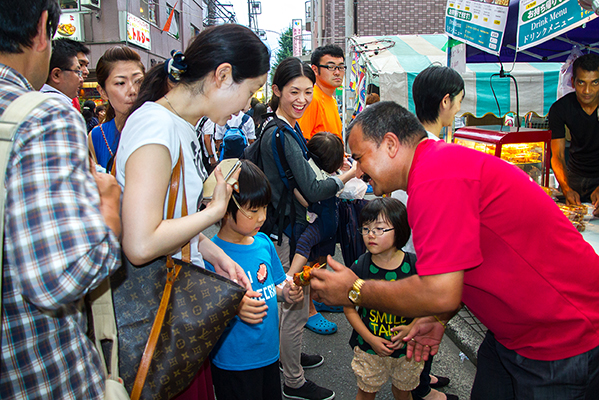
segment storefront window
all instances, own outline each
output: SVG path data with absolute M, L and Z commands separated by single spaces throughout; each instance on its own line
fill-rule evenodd
M 154 24 L 158 24 L 157 16 L 158 0 L 140 0 L 140 11 L 141 17 Z
M 77 0 L 59 0 L 59 2 L 61 9 L 71 10 L 75 9 L 75 10 L 79 9 L 79 1 Z
M 172 18 L 170 22 L 170 28 L 168 29 L 168 33 L 172 34 L 176 39 L 180 39 L 179 38 L 180 14 L 178 10 L 174 10 Z M 168 24 L 168 19 L 174 7 L 168 4 L 165 8 L 166 12 L 166 24 Z

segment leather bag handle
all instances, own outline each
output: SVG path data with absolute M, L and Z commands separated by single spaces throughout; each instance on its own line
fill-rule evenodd
M 163 295 L 143 353 L 135 380 L 131 395 L 131 400 L 138 400 L 141 395 L 160 333 L 168 306 L 173 284 L 180 272 L 181 266 L 174 263 L 171 256 L 167 255 L 167 277 Z M 167 219 L 173 219 L 179 187 L 182 186 L 182 194 L 181 217 L 187 216 L 187 204 L 184 180 L 184 165 L 182 149 L 180 146 L 179 159 L 172 172 L 170 186 L 167 209 Z M 182 248 L 182 260 L 185 262 L 190 262 L 190 244 L 188 241 Z

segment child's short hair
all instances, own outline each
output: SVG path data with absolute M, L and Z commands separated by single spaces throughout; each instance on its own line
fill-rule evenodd
M 408 223 L 406 207 L 402 202 L 394 198 L 388 197 L 371 199 L 362 209 L 359 218 L 359 222 L 361 227 L 369 223 L 377 221 L 378 217 L 381 216 L 393 226 L 395 235 L 395 246 L 398 250 L 404 247 L 409 239 L 411 233 Z
M 307 146 L 308 150 L 319 168 L 331 174 L 340 169 L 343 164 L 344 156 L 344 152 L 343 143 L 339 137 L 329 132 L 318 132 L 308 141 Z
M 252 209 L 267 206 L 271 200 L 271 188 L 267 178 L 263 172 L 255 164 L 248 160 L 242 159 L 241 164 L 240 172 L 238 180 L 239 193 L 233 191 L 233 195 L 241 207 L 246 207 Z M 235 222 L 238 209 L 233 199 L 230 199 L 227 209 L 226 214 L 230 214 Z

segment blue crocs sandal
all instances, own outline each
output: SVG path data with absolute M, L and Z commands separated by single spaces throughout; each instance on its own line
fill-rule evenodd
M 314 332 L 318 334 L 327 335 L 333 334 L 333 333 L 337 332 L 337 325 L 334 323 L 327 320 L 319 313 L 318 313 L 310 317 L 309 318 L 307 323 L 306 323 L 305 327 Z
M 323 311 L 328 312 L 339 313 L 343 312 L 343 307 L 341 306 L 329 306 L 323 303 L 313 301 L 316 311 L 321 312 Z

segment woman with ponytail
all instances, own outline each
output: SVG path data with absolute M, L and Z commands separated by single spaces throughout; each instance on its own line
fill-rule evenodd
M 191 262 L 204 267 L 204 260 L 210 262 L 218 273 L 237 281 L 246 287 L 251 288 L 247 277 L 239 265 L 231 260 L 221 249 L 203 235 L 202 231 L 222 219 L 225 214 L 232 191 L 231 185 L 226 184 L 219 168 L 216 168 L 217 183 L 212 199 L 206 208 L 200 211 L 203 198 L 203 181 L 206 177 L 201 157 L 201 147 L 194 127 L 204 115 L 222 126 L 230 117 L 246 107 L 254 93 L 264 85 L 269 68 L 270 54 L 263 42 L 249 29 L 240 25 L 227 24 L 207 28 L 195 37 L 184 52 L 174 52 L 171 59 L 152 68 L 147 74 L 122 132 L 116 159 L 116 177 L 123 189 L 122 212 L 123 231 L 122 248 L 128 260 L 135 265 L 142 265 L 167 254 L 180 259 L 182 246 L 190 242 Z M 174 219 L 166 219 L 168 193 L 171 175 L 181 155 L 183 159 L 183 173 L 181 177 L 186 192 L 187 216 L 181 217 L 183 191 L 179 190 Z M 204 366 L 192 387 L 178 398 L 195 399 L 214 398 L 208 366 Z
M 119 143 L 120 135 L 132 105 L 136 99 L 143 79 L 145 70 L 138 53 L 126 46 L 117 46 L 107 50 L 98 61 L 96 68 L 98 83 L 98 90 L 103 100 L 107 101 L 108 105 L 104 122 L 92 130 L 88 137 L 88 143 L 91 155 L 95 162 L 106 169 L 109 159 L 113 158 Z

